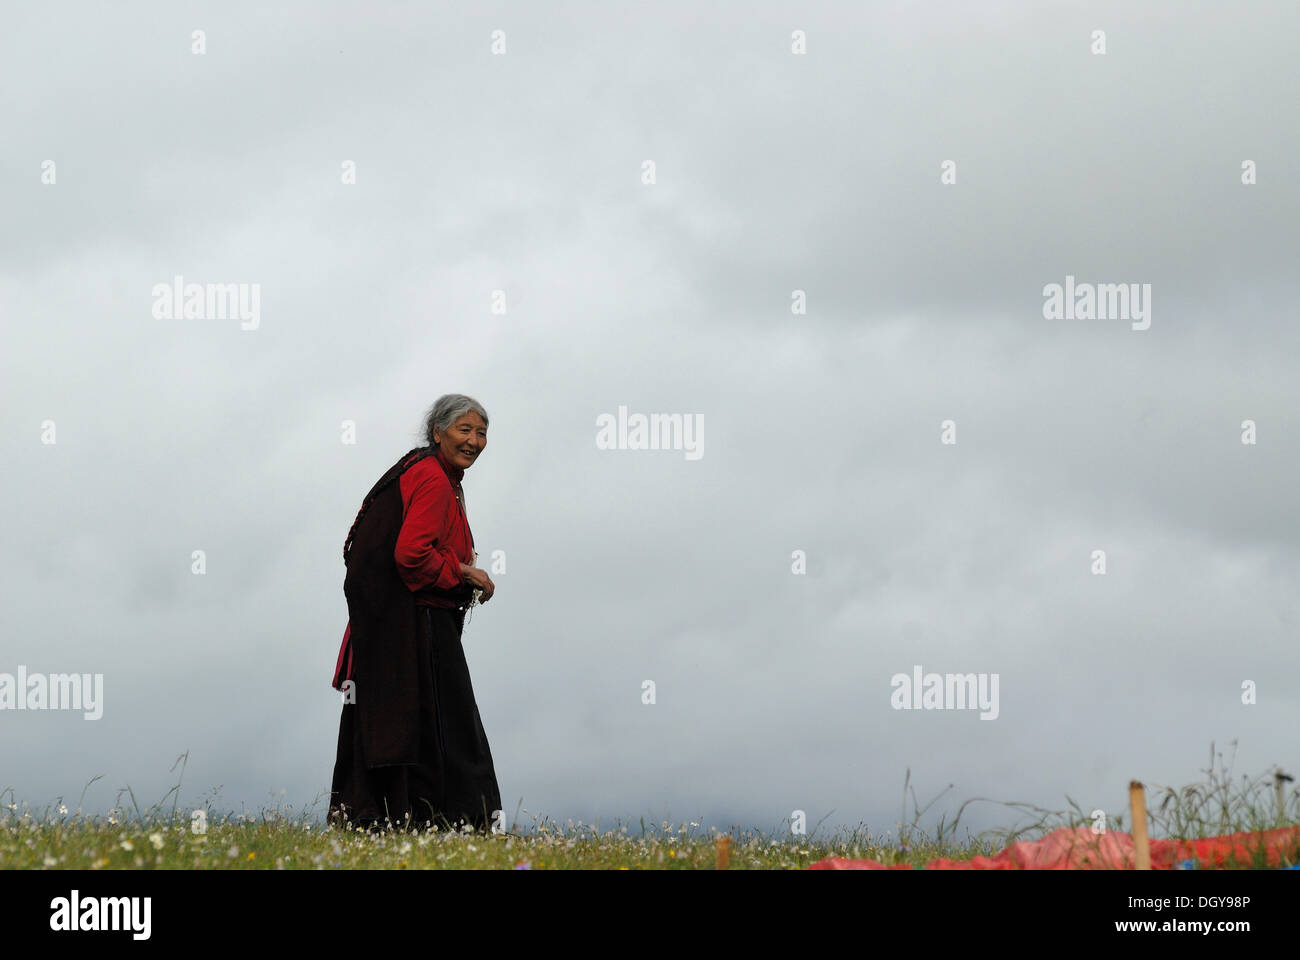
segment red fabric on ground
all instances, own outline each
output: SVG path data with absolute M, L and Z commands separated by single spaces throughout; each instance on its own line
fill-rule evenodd
M 976 857 L 966 861 L 938 859 L 927 864 L 925 869 L 944 870 L 979 869 L 1132 869 L 1134 843 L 1130 834 L 1113 832 L 1097 835 L 1088 827 L 1056 829 L 1041 840 L 1017 842 L 993 857 Z M 1296 862 L 1300 839 L 1300 826 L 1253 833 L 1242 833 L 1190 841 L 1150 840 L 1151 865 L 1153 869 L 1170 869 L 1183 860 L 1195 859 L 1197 869 L 1222 868 L 1234 859 L 1239 864 L 1253 864 L 1256 852 L 1263 848 L 1269 868 Z M 809 869 L 912 869 L 908 864 L 885 865 L 872 860 L 829 857 L 810 865 Z

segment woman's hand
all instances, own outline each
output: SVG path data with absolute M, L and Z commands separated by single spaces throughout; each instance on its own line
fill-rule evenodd
M 461 574 L 464 581 L 483 591 L 478 601 L 485 604 L 494 593 L 495 586 L 485 570 L 461 563 Z

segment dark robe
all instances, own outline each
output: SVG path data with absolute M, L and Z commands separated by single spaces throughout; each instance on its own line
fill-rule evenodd
M 502 806 L 489 748 L 478 712 L 461 643 L 464 610 L 420 605 L 400 576 L 393 556 L 404 513 L 399 477 L 407 468 L 432 453 L 427 447 L 410 451 L 383 475 L 368 494 L 345 547 L 345 591 L 349 612 L 348 635 L 336 669 L 335 686 L 340 686 L 347 660 L 354 701 L 343 704 L 328 818 L 371 827 L 390 819 L 395 826 L 455 825 L 461 820 L 483 830 Z

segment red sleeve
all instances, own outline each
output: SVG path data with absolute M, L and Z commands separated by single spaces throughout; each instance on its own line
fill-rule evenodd
M 446 537 L 456 516 L 457 509 L 454 494 L 446 477 L 433 472 L 442 470 L 435 462 L 433 468 L 417 479 L 411 476 L 415 483 L 406 506 L 403 523 L 396 544 L 395 559 L 400 577 L 409 589 L 415 592 L 431 587 L 451 589 L 461 585 L 460 560 L 446 544 Z

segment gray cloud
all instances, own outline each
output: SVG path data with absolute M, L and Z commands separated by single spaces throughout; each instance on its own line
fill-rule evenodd
M 14 12 L 0 43 L 0 208 L 6 602 L 0 669 L 103 671 L 106 715 L 94 724 L 56 713 L 0 714 L 5 785 L 34 804 L 87 791 L 87 809 L 106 809 L 120 785 L 155 800 L 175 781 L 169 765 L 187 749 L 186 799 L 219 785 L 225 805 L 308 804 L 328 790 L 340 707 L 327 682 L 346 619 L 340 548 L 360 499 L 380 472 L 417 441 L 422 411 L 443 391 L 475 394 L 492 414 L 489 449 L 465 480 L 477 544 L 508 555 L 497 598 L 466 627 L 465 647 L 506 803 L 562 820 L 646 816 L 775 827 L 797 807 L 830 825 L 894 826 L 907 767 L 922 799 L 955 785 L 935 816 L 973 795 L 1121 810 L 1128 778 L 1178 784 L 1197 778 L 1209 742 L 1239 738 L 1241 770 L 1293 764 L 1296 542 L 1296 154 L 1295 6 L 1258 2 L 1245 15 L 1207 4 L 895 5 L 710 11 L 673 3 L 618 14 L 608 8 L 294 6 L 263 13 L 214 6 Z M 1042 287 L 1065 278 L 1153 284 L 1153 326 L 1139 333 L 1122 320 L 1044 320 Z M 1001 674 L 1001 716 L 890 709 L 890 679 L 912 669 Z M 618 409 L 704 415 L 706 456 L 595 449 L 595 419 Z M 194 282 L 260 283 L 262 324 L 153 318 L 150 288 L 179 274 Z M 972 827 L 1006 824 L 1009 811 L 977 806 Z M 1087 53 L 1093 28 L 1107 29 L 1107 56 Z M 793 28 L 808 30 L 809 54 L 789 55 Z M 207 30 L 208 54 L 189 53 L 191 29 Z M 340 421 L 358 422 L 357 446 L 339 443 Z M 1259 184 L 1240 185 L 1243 159 L 1258 162 Z M 1258 705 L 1240 704 L 1241 681 L 1259 683 Z M 1107 576 L 1089 573 L 1094 549 L 1108 551 Z M 791 575 L 791 551 L 807 551 L 808 575 Z M 508 55 L 488 54 L 496 28 L 507 31 Z M 1258 422 L 1258 445 L 1239 443 L 1244 419 Z M 506 290 L 510 312 L 490 313 L 492 290 Z M 807 291 L 808 315 L 790 314 L 794 289 Z M 658 704 L 641 705 L 642 680 L 656 680 Z M 357 161 L 357 185 L 339 184 L 343 161 Z M 57 422 L 57 446 L 38 442 L 45 419 Z M 206 576 L 189 573 L 194 549 L 208 553 Z M 938 183 L 946 159 L 958 162 L 957 185 Z M 938 442 L 945 419 L 957 422 L 957 445 Z M 58 163 L 57 186 L 39 182 L 47 159 Z

